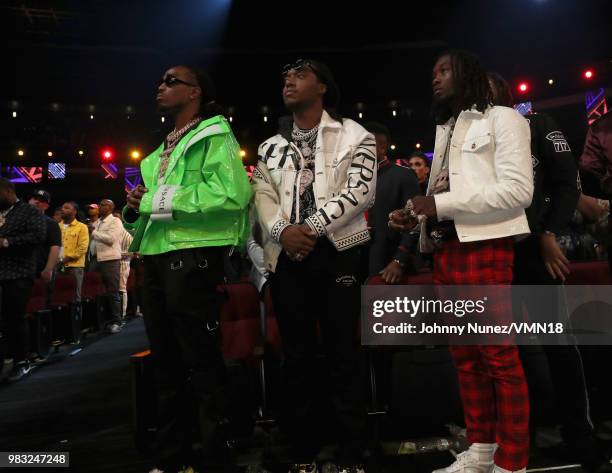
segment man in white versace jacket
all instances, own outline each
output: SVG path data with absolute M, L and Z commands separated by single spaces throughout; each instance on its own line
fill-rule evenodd
M 284 352 L 283 377 L 286 391 L 283 422 L 294 448 L 296 470 L 315 471 L 316 465 L 312 461 L 318 450 L 321 425 L 312 409 L 318 379 L 315 361 L 318 323 L 331 372 L 333 404 L 336 410 L 336 422 L 340 446 L 337 462 L 342 466 L 355 466 L 359 461 L 365 435 L 365 419 L 361 391 L 357 329 L 360 310 L 360 246 L 370 239 L 364 213 L 373 202 L 376 182 L 376 154 L 374 137 L 353 120 L 339 118 L 332 111 L 338 100 L 338 91 L 330 71 L 325 65 L 313 60 L 301 60 L 284 68 L 283 101 L 293 116 L 281 121 L 280 132 L 260 145 L 258 164 L 252 175 L 255 206 L 262 229 L 265 263 L 270 273 L 270 289 L 282 339 Z
M 514 236 L 530 233 L 524 209 L 530 205 L 533 192 L 533 173 L 531 159 L 529 127 L 523 117 L 511 108 L 492 106 L 492 97 L 485 71 L 476 57 L 464 51 L 451 51 L 440 56 L 433 70 L 432 83 L 438 123 L 434 153 L 427 195 L 413 198 L 407 209 L 408 219 L 397 211 L 392 212 L 390 225 L 405 230 L 411 229 L 417 219 L 428 218 L 421 225 L 421 250 L 434 252 L 433 282 L 444 285 L 497 285 L 499 304 L 487 308 L 487 320 L 501 323 L 512 322 L 511 297 L 502 286 L 511 285 L 512 279 Z M 516 346 L 510 343 L 503 345 L 449 346 L 457 369 L 470 449 L 458 456 L 457 462 L 434 473 L 493 473 L 524 472 L 528 462 L 529 440 L 529 399 L 525 377 Z
M 97 271 L 101 273 L 110 303 L 110 317 L 107 324 L 107 330 L 111 333 L 117 333 L 121 331 L 121 297 L 119 292 L 121 252 L 121 243 L 123 228 L 121 220 L 113 215 L 114 203 L 108 199 L 100 201 L 99 210 L 99 218 L 94 224 L 90 224 L 92 231 L 90 237 L 90 261 L 89 270 Z

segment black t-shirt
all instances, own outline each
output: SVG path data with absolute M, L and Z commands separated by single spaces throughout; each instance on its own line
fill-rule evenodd
M 62 241 L 61 230 L 58 223 L 50 217 L 45 216 L 46 236 L 44 243 L 38 247 L 37 256 L 37 275 L 40 274 L 46 265 L 51 246 L 62 246 Z

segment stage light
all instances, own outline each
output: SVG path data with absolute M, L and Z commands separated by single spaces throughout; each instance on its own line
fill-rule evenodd
M 245 158 L 247 154 L 246 151 L 247 150 L 242 149 L 241 148 L 240 153 L 241 158 Z
M 268 120 L 268 117 L 264 115 L 263 120 L 266 124 Z
M 17 112 L 15 111 L 12 112 L 12 117 L 15 118 L 17 118 Z
M 78 150 L 78 154 L 79 156 L 83 156 L 84 155 L 84 151 L 82 150 Z
M 17 152 L 18 156 L 23 157 L 25 153 L 24 152 L 22 149 L 19 149 Z
M 363 117 L 363 113 L 361 112 L 360 111 L 358 115 L 361 120 Z
M 528 91 L 529 87 L 528 83 L 526 82 L 521 82 L 518 87 L 518 91 L 521 93 L 525 93 Z
M 594 76 L 594 72 L 592 69 L 588 69 L 584 71 L 583 76 L 584 78 L 588 80 L 593 78 Z
M 394 151 L 396 148 L 396 147 L 393 143 L 390 147 L 390 149 Z
M 114 153 L 110 148 L 104 148 L 101 153 L 103 160 L 108 161 L 112 160 Z
M 421 144 L 417 142 L 415 146 L 418 150 L 419 149 L 421 148 Z
M 398 111 L 394 110 L 392 112 L 393 117 L 396 117 L 397 116 L 397 112 Z
M 549 85 L 553 85 L 554 84 L 554 80 L 553 79 L 549 79 L 548 82 Z
M 140 158 L 141 157 L 141 153 L 137 150 L 133 150 L 130 154 L 131 158 L 136 160 Z
M 161 123 L 165 123 L 165 117 L 162 116 L 161 119 Z
M 229 122 L 232 123 L 233 121 L 233 116 L 230 116 L 229 118 Z
M 94 119 L 94 115 L 92 115 L 94 114 L 90 115 L 90 120 L 93 120 Z
M 47 154 L 48 157 L 53 157 L 53 153 L 52 151 L 48 151 Z

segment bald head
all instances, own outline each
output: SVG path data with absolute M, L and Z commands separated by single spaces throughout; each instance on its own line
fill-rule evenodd
M 109 215 L 114 211 L 115 206 L 112 200 L 108 199 L 105 199 L 100 201 L 99 208 L 99 214 L 101 218 L 104 218 Z

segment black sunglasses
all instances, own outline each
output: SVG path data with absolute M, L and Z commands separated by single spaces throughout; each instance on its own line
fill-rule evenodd
M 282 69 L 282 74 L 283 76 L 287 75 L 289 71 L 293 69 L 297 71 L 301 70 L 307 67 L 311 69 L 313 72 L 317 73 L 316 68 L 308 61 L 303 59 L 299 59 L 293 63 L 286 64 Z
M 168 87 L 172 87 L 177 84 L 181 84 L 189 86 L 198 87 L 198 85 L 197 84 L 193 84 L 182 80 L 176 77 L 171 75 L 167 75 L 159 80 L 158 87 L 164 84 Z

